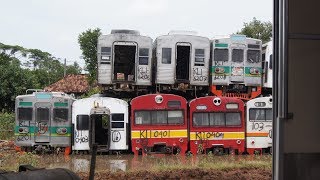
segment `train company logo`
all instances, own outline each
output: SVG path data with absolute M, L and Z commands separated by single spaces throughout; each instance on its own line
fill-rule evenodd
M 199 131 L 195 132 L 191 132 L 190 135 L 190 140 L 219 140 L 236 139 L 244 139 L 245 137 L 245 132 L 210 132 Z

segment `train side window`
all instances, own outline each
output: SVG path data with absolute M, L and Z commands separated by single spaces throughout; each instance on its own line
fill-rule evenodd
M 100 63 L 103 64 L 110 64 L 111 60 L 111 47 L 101 47 L 101 59 Z
M 260 62 L 260 50 L 248 50 L 247 53 L 247 61 L 251 63 L 256 63 Z
M 149 49 L 147 48 L 139 48 L 139 65 L 148 65 L 149 53 Z
M 36 115 L 36 120 L 39 121 L 49 121 L 49 108 L 37 108 Z
M 33 110 L 32 108 L 18 108 L 18 119 L 21 121 L 30 121 L 32 120 L 32 116 Z
M 53 111 L 53 120 L 58 121 L 68 121 L 68 109 L 60 108 L 54 108 Z
M 111 114 L 112 118 L 112 121 L 124 121 L 124 114 L 122 113 L 113 113 L 115 114 Z
M 269 59 L 270 65 L 269 63 L 269 68 L 272 69 L 273 63 L 273 55 L 271 53 L 270 57 L 270 61 Z
M 194 113 L 193 116 L 193 126 L 209 126 L 209 120 L 208 113 Z
M 203 49 L 195 49 L 195 66 L 204 66 L 205 52 L 205 50 Z
M 168 112 L 166 111 L 152 111 L 151 116 L 152 122 L 150 123 L 155 124 L 167 124 Z
M 89 115 L 77 115 L 76 119 L 77 123 L 76 121 L 77 125 L 76 126 L 77 130 L 89 130 Z
M 232 52 L 232 61 L 235 62 L 243 62 L 244 56 L 244 50 L 242 49 L 233 49 Z
M 171 64 L 171 48 L 162 48 L 162 64 Z
M 214 49 L 214 61 L 228 61 L 229 56 L 229 52 L 228 49 Z
M 151 124 L 151 112 L 149 111 L 139 111 L 135 112 L 135 124 Z
M 230 113 L 226 113 L 225 116 L 226 114 L 226 126 L 237 126 L 241 125 L 241 117 L 240 113 L 234 112 Z
M 265 112 L 266 116 L 266 121 L 272 121 L 273 119 L 273 117 L 272 108 L 269 108 L 265 109 L 266 113 Z
M 225 117 L 224 113 L 210 113 L 210 126 L 225 126 Z
M 178 110 L 174 111 L 168 111 L 168 124 L 183 124 L 184 119 L 183 116 L 183 112 L 181 110 Z

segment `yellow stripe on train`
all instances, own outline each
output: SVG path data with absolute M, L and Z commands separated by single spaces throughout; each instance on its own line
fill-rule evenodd
M 183 130 L 146 130 L 132 131 L 131 133 L 131 137 L 132 139 L 149 138 L 186 138 L 188 137 L 188 133 L 187 129 Z
M 190 140 L 205 140 L 203 139 L 210 140 L 222 140 L 239 139 L 245 139 L 245 132 L 202 132 L 198 131 L 200 132 L 191 132 L 190 135 Z

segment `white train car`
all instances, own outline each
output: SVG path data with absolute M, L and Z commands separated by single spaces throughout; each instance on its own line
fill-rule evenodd
M 212 79 L 211 86 L 211 91 L 214 95 L 219 96 L 238 97 L 247 100 L 252 99 L 256 97 L 261 94 L 262 78 L 261 44 L 262 44 L 261 40 L 250 38 L 248 38 L 244 35 L 232 35 L 228 36 L 218 37 L 212 39 L 212 56 L 211 79 Z
M 157 37 L 154 43 L 154 49 L 155 69 L 156 69 L 155 76 L 155 83 L 157 87 L 157 91 L 160 92 L 166 90 L 176 89 L 181 90 L 202 90 L 208 93 L 209 79 L 209 70 L 210 48 L 210 40 L 205 37 L 198 36 L 194 34 L 186 32 L 172 32 L 167 35 Z
M 128 150 L 128 136 L 127 132 L 128 128 L 128 103 L 120 99 L 105 97 L 91 97 L 77 100 L 73 103 L 72 110 L 72 118 L 73 134 L 72 149 L 77 151 L 90 150 L 95 142 L 98 146 L 97 152 L 107 152 Z
M 272 110 L 272 97 L 261 97 L 253 99 L 247 102 L 246 106 L 248 107 L 246 111 L 247 117 L 246 116 L 247 122 L 247 132 L 246 136 L 247 140 L 247 151 L 249 154 L 253 154 L 272 153 L 272 121 L 273 117 Z
M 101 35 L 98 39 L 98 83 L 102 85 L 106 90 L 125 91 L 145 90 L 145 88 L 152 85 L 152 39 L 149 37 L 140 35 L 139 31 L 129 30 L 112 30 L 111 34 L 105 35 Z
M 263 45 L 262 50 L 262 57 L 263 81 L 263 93 L 264 95 L 268 95 L 272 94 L 273 72 L 272 68 L 273 66 L 273 42 L 271 41 Z

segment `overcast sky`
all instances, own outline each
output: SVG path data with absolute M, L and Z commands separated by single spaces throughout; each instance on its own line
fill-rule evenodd
M 244 22 L 249 22 L 254 17 L 262 21 L 272 21 L 272 0 L 173 0 L 69 0 L 1 0 L 0 9 L 0 42 L 11 45 L 18 45 L 28 48 L 34 48 L 49 52 L 54 56 L 60 58 L 67 58 L 68 64 L 77 61 L 82 67 L 85 63 L 80 59 L 81 53 L 77 40 L 79 34 L 87 29 L 99 27 L 104 34 L 109 34 L 112 29 L 134 29 L 139 30 L 142 35 L 147 35 L 154 39 L 160 35 L 166 34 L 172 30 L 181 30 L 196 31 L 200 35 L 211 38 L 216 35 L 225 35 L 233 33 L 241 29 Z

